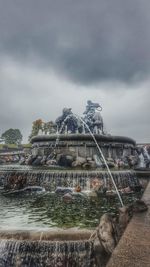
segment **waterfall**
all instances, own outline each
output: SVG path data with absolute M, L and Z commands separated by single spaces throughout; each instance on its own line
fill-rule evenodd
M 94 182 L 98 181 L 101 185 L 109 190 L 113 190 L 114 186 L 107 172 L 108 171 L 56 171 L 58 172 L 43 170 L 35 170 L 35 169 L 29 172 L 20 170 L 14 171 L 0 171 L 0 177 L 2 177 L 3 184 L 5 189 L 13 190 L 17 190 L 22 189 L 27 186 L 40 186 L 51 192 L 56 190 L 57 187 L 70 187 L 75 188 L 78 184 L 81 188 L 81 190 L 92 190 Z M 112 175 L 116 185 L 120 189 L 128 187 L 134 188 L 140 185 L 139 180 L 136 175 L 135 171 L 112 171 Z
M 38 267 L 42 266 L 47 267 L 51 266 L 55 267 L 62 266 L 87 267 L 91 267 L 92 257 L 93 245 L 92 241 L 83 240 L 75 241 L 32 241 L 22 240 L 24 241 L 16 240 L 0 240 L 0 266 L 3 267 L 20 267 L 18 266 L 25 267 Z

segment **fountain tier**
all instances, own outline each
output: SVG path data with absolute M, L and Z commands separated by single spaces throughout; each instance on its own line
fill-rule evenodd
M 33 145 L 32 154 L 36 156 L 36 155 L 43 156 L 47 156 L 54 152 L 52 151 L 56 148 L 57 154 L 71 155 L 76 158 L 78 157 L 91 158 L 93 161 L 93 156 L 99 158 L 99 154 L 96 145 L 93 141 L 92 135 L 88 134 L 70 134 L 66 135 L 62 133 L 59 137 L 59 143 L 57 147 L 56 145 L 57 135 L 47 135 L 37 136 L 33 137 L 31 141 Z M 135 141 L 133 139 L 125 137 L 105 135 L 94 135 L 105 157 L 110 159 L 110 158 L 115 160 L 129 156 L 134 156 L 136 153 Z
M 86 109 L 82 117 L 79 116 L 73 113 L 70 108 L 64 108 L 61 116 L 57 118 L 55 122 L 44 123 L 40 120 L 34 121 L 31 141 L 32 145 L 32 155 L 28 161 L 28 165 L 57 165 L 67 167 L 80 167 L 84 169 L 94 169 L 97 167 L 101 167 L 105 166 L 104 157 L 113 168 L 117 165 L 128 167 L 134 166 L 137 162 L 136 144 L 134 140 L 127 137 L 117 136 L 113 136 L 107 133 L 104 129 L 103 119 L 101 115 L 102 108 L 98 103 L 94 103 L 91 101 L 87 101 Z M 102 153 L 99 153 L 101 149 Z M 36 136 L 35 133 L 35 128 L 36 130 Z
M 0 267 L 20 266 L 25 267 L 25 266 L 32 267 L 38 267 L 42 266 L 46 267 L 51 266 L 67 266 L 90 267 L 92 263 L 93 259 L 92 260 L 93 243 L 88 240 L 90 236 L 90 232 L 80 231 L 78 235 L 74 232 L 70 231 L 65 233 L 57 232 L 32 232 L 15 232 L 0 232 Z

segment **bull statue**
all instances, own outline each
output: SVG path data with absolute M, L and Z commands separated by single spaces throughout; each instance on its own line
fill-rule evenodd
M 104 133 L 103 130 L 103 119 L 100 112 L 98 111 L 96 111 L 93 117 L 93 133 L 96 134 L 103 134 Z
M 88 99 L 86 109 L 84 113 L 83 112 L 84 116 L 83 119 L 88 126 L 92 132 L 92 133 L 97 134 L 104 134 L 103 127 L 103 120 L 101 114 L 102 108 L 98 103 L 94 103 Z M 88 129 L 86 129 L 86 132 L 88 132 Z
M 56 122 L 57 128 L 57 132 L 62 133 L 68 134 L 72 133 L 70 134 L 81 133 L 82 131 L 82 125 L 79 119 L 72 113 L 71 108 L 64 108 L 62 112 L 62 115 L 56 119 L 55 124 Z

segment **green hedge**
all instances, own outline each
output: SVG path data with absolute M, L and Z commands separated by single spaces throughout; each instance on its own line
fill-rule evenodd
M 15 148 L 13 149 L 18 148 L 18 146 L 14 144 L 10 144 L 4 145 L 6 144 L 0 144 L 0 149 L 7 148 L 5 147 L 10 148 Z M 29 144 L 22 144 L 20 145 L 24 148 L 30 148 L 31 146 L 30 142 Z

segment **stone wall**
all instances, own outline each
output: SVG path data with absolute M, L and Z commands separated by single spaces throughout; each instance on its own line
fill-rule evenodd
M 96 146 L 97 145 L 92 142 L 86 141 L 88 142 L 76 141 L 70 141 L 66 141 L 60 142 L 58 146 L 55 146 L 55 141 L 45 142 L 39 142 L 39 143 L 35 145 L 37 146 L 33 145 L 32 154 L 35 155 L 42 155 L 40 156 L 48 155 L 53 152 L 54 148 L 55 149 L 57 153 L 64 154 L 71 154 L 76 156 L 76 157 L 80 156 L 81 157 L 92 157 L 96 154 L 99 155 L 99 154 L 98 150 Z M 106 158 L 111 158 L 115 159 L 120 158 L 126 156 L 135 155 L 135 146 L 131 144 L 125 144 L 113 143 L 115 144 L 107 143 L 102 143 L 100 142 L 98 143 L 103 153 Z

